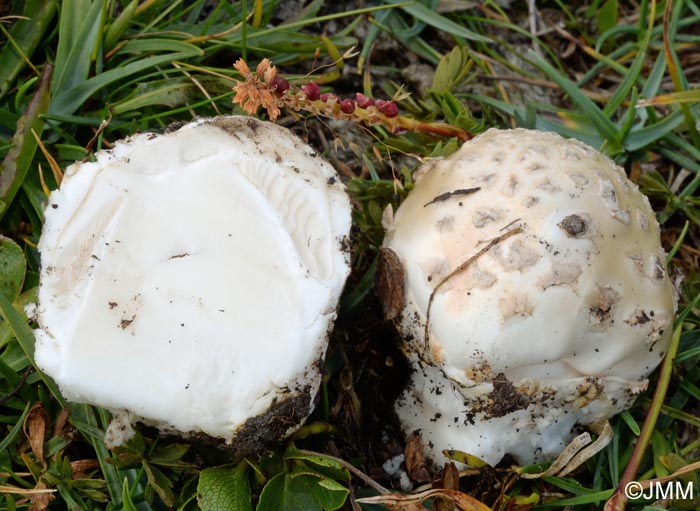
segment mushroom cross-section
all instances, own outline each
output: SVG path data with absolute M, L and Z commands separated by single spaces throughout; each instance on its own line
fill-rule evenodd
M 404 269 L 404 298 L 398 320 L 403 336 L 403 347 L 413 368 L 411 382 L 398 402 L 397 412 L 407 432 L 419 430 L 434 459 L 443 460 L 442 449 L 460 449 L 496 464 L 506 453 L 523 463 L 555 457 L 571 437 L 573 426 L 595 422 L 626 409 L 647 384 L 646 378 L 661 360 L 669 343 L 675 302 L 659 238 L 659 227 L 648 201 L 611 160 L 582 143 L 550 133 L 519 129 L 491 130 L 469 142 L 449 158 L 430 162 L 416 173 L 416 185 L 394 216 L 386 215 L 387 230 L 383 250 L 390 251 Z
M 71 165 L 59 190 L 50 193 L 40 245 L 42 267 L 37 309 L 36 360 L 40 367 L 56 380 L 67 400 L 99 405 L 169 431 L 218 437 L 245 454 L 295 429 L 311 411 L 320 380 L 322 362 L 340 294 L 350 268 L 347 242 L 350 226 L 350 202 L 333 168 L 285 128 L 244 116 L 197 120 L 165 135 L 140 134 L 96 154 L 94 162 Z

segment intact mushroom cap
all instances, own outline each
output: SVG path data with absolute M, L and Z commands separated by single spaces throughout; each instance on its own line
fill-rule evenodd
M 665 353 L 670 337 L 674 307 L 673 292 L 659 238 L 659 228 L 647 199 L 611 160 L 581 142 L 536 130 L 491 130 L 467 143 L 449 158 L 432 161 L 416 172 L 416 186 L 388 223 L 384 247 L 394 252 L 405 270 L 405 303 L 399 319 L 407 353 L 414 369 L 411 383 L 396 407 L 407 431 L 421 429 L 425 444 L 432 444 L 434 457 L 442 461 L 442 448 L 462 449 L 495 464 L 508 452 L 524 463 L 555 457 L 571 437 L 573 425 L 592 423 L 627 409 Z
M 96 161 L 70 166 L 60 189 L 50 194 L 40 246 L 42 265 L 37 312 L 36 359 L 39 366 L 54 378 L 67 400 L 94 404 L 131 415 L 166 431 L 206 435 L 237 443 L 236 447 L 243 455 L 293 430 L 310 414 L 321 377 L 320 366 L 326 350 L 328 333 L 335 318 L 338 299 L 350 268 L 346 246 L 350 225 L 350 202 L 333 168 L 285 128 L 246 117 L 202 119 L 164 135 L 141 134 L 117 143 L 113 149 L 95 154 Z

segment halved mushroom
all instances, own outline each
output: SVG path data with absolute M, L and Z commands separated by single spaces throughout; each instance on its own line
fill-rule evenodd
M 570 439 L 575 425 L 592 423 L 626 409 L 647 385 L 646 378 L 662 359 L 669 343 L 675 302 L 655 217 L 648 201 L 613 162 L 585 144 L 550 133 L 520 129 L 507 131 L 491 130 L 469 142 L 449 158 L 432 162 L 418 172 L 415 187 L 393 217 L 388 214 L 384 247 L 402 265 L 405 292 L 398 315 L 405 351 L 413 367 L 411 381 L 396 407 L 406 432 L 419 430 L 434 459 L 443 461 L 442 449 L 460 449 L 495 464 L 507 453 L 523 464 L 555 457 Z
M 38 365 L 56 380 L 67 400 L 98 405 L 121 413 L 108 435 L 111 443 L 120 443 L 119 432 L 128 428 L 127 416 L 166 430 L 221 438 L 244 454 L 296 429 L 311 411 L 318 388 L 330 329 L 336 316 L 337 302 L 349 270 L 347 243 L 351 220 L 349 199 L 333 168 L 285 128 L 246 117 L 222 117 L 198 120 L 168 134 L 139 134 L 95 155 L 97 161 L 71 165 L 59 190 L 50 195 L 40 245 L 42 268 L 37 310 L 36 357 Z

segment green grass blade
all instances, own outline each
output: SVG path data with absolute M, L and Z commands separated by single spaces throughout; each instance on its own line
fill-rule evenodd
M 491 39 L 470 30 L 461 25 L 456 23 L 433 10 L 418 2 L 412 2 L 407 5 L 399 0 L 385 0 L 387 3 L 395 5 L 402 3 L 401 9 L 414 18 L 423 22 L 437 29 L 445 32 L 454 36 L 478 42 L 491 43 Z
M 593 493 L 555 501 L 537 505 L 531 508 L 534 511 L 541 509 L 545 509 L 554 507 L 563 509 L 567 506 L 573 506 L 597 503 L 605 501 L 611 497 L 614 490 L 610 489 Z
M 6 94 L 21 71 L 27 64 L 35 49 L 41 41 L 55 14 L 57 5 L 56 0 L 27 0 L 21 15 L 29 19 L 18 19 L 6 35 L 8 41 L 0 51 L 0 99 Z
M 647 78 L 640 95 L 644 98 L 650 98 L 656 95 L 658 92 L 665 76 L 666 68 L 666 62 L 664 54 L 660 52 Z
M 664 117 L 658 122 L 648 126 L 634 130 L 629 134 L 624 143 L 625 149 L 630 152 L 639 150 L 650 145 L 667 136 L 680 126 L 684 122 L 684 118 L 681 112 L 676 111 Z
M 7 449 L 21 431 L 26 417 L 32 405 L 28 401 L 23 412 L 16 423 L 2 441 L 0 441 L 0 454 Z
M 55 69 L 51 87 L 52 94 L 56 96 L 79 85 L 87 79 L 92 61 L 92 55 L 96 48 L 101 34 L 104 2 L 100 0 L 64 0 L 61 8 L 58 46 L 55 63 Z
M 0 173 L 0 218 L 4 215 L 9 205 L 17 193 L 29 169 L 37 147 L 37 142 L 33 135 L 32 130 L 39 136 L 43 133 L 44 123 L 40 116 L 46 112 L 49 106 L 49 86 L 52 70 L 51 66 L 47 65 L 44 70 L 35 92 L 24 113 L 18 122 L 16 131 L 12 140 L 13 146 L 3 161 Z
M 4 296 L 0 292 L 0 314 L 9 325 L 13 333 L 25 354 L 30 361 L 41 378 L 54 397 L 61 406 L 65 406 L 66 403 L 57 386 L 53 380 L 43 373 L 34 361 L 34 347 L 35 341 L 33 333 L 26 321 L 22 316 Z
M 181 52 L 189 54 L 193 56 L 197 55 L 201 56 L 205 53 L 195 45 L 184 42 L 171 39 L 157 38 L 149 38 L 147 39 L 138 39 L 126 41 L 116 54 L 147 52 Z
M 527 53 L 534 63 L 565 91 L 576 105 L 590 120 L 596 127 L 603 138 L 615 146 L 618 145 L 618 131 L 615 125 L 598 107 L 593 101 L 584 95 L 576 85 L 567 78 L 562 75 L 553 67 L 534 51 L 531 50 Z
M 642 106 L 661 105 L 688 103 L 700 103 L 700 90 L 696 89 L 692 90 L 685 90 L 657 96 L 639 102 Z
M 184 104 L 190 99 L 194 97 L 199 90 L 195 84 L 190 81 L 180 80 L 164 80 L 160 82 L 140 84 L 137 87 L 137 93 L 123 101 L 112 105 L 112 112 L 116 115 L 135 110 L 141 111 L 145 107 L 155 105 L 165 105 L 172 108 Z
M 135 14 L 140 0 L 132 0 L 122 11 L 119 15 L 108 27 L 104 38 L 104 45 L 105 49 L 109 50 L 114 47 L 121 36 L 125 33 Z
M 53 115 L 71 115 L 92 95 L 104 87 L 116 81 L 159 65 L 194 56 L 193 52 L 176 52 L 164 55 L 152 56 L 139 60 L 118 68 L 107 71 L 92 78 L 55 97 L 49 109 L 49 113 Z M 203 54 L 202 50 L 197 49 L 199 55 Z
M 646 61 L 647 53 L 647 49 L 651 41 L 653 26 L 653 21 L 655 17 L 655 1 L 652 1 L 649 16 L 650 22 L 643 39 L 637 50 L 637 54 L 634 60 L 626 74 L 610 100 L 603 109 L 603 114 L 608 118 L 614 114 L 625 99 L 629 94 L 638 79 Z M 647 24 L 646 20 L 640 20 L 640 31 Z M 634 104 L 629 108 L 634 109 Z
M 304 27 L 311 24 L 329 21 L 345 17 L 349 17 L 367 14 L 378 11 L 397 8 L 408 4 L 411 2 L 403 2 L 390 5 L 382 5 L 363 8 L 342 12 L 319 16 L 312 18 L 300 20 L 257 31 L 254 33 L 248 33 L 248 41 L 259 38 L 263 38 L 272 33 L 284 30 L 290 30 Z

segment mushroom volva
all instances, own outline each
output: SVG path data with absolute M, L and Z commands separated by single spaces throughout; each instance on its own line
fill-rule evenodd
M 36 362 L 55 379 L 67 400 L 98 405 L 118 414 L 106 437 L 111 444 L 118 444 L 132 421 L 141 421 L 165 431 L 220 438 L 244 455 L 295 430 L 311 411 L 321 378 L 321 367 L 340 294 L 350 268 L 347 241 L 351 222 L 349 199 L 333 168 L 287 129 L 246 117 L 224 117 L 198 120 L 166 134 L 139 134 L 95 154 L 95 161 L 71 165 L 59 189 L 50 194 L 39 248 L 42 263 L 37 309 Z
M 581 142 L 534 130 L 491 130 L 464 144 L 453 156 L 428 162 L 416 172 L 415 187 L 395 213 L 385 215 L 386 235 L 383 250 L 401 273 L 393 278 L 403 295 L 384 300 L 387 312 L 396 316 L 412 371 L 409 385 L 395 407 L 406 432 L 419 431 L 434 460 L 443 461 L 442 449 L 459 449 L 495 464 L 507 453 L 523 464 L 553 458 L 565 447 L 575 426 L 593 423 L 625 410 L 647 385 L 647 377 L 661 360 L 669 343 L 675 302 L 657 224 L 648 200 L 611 160 Z

